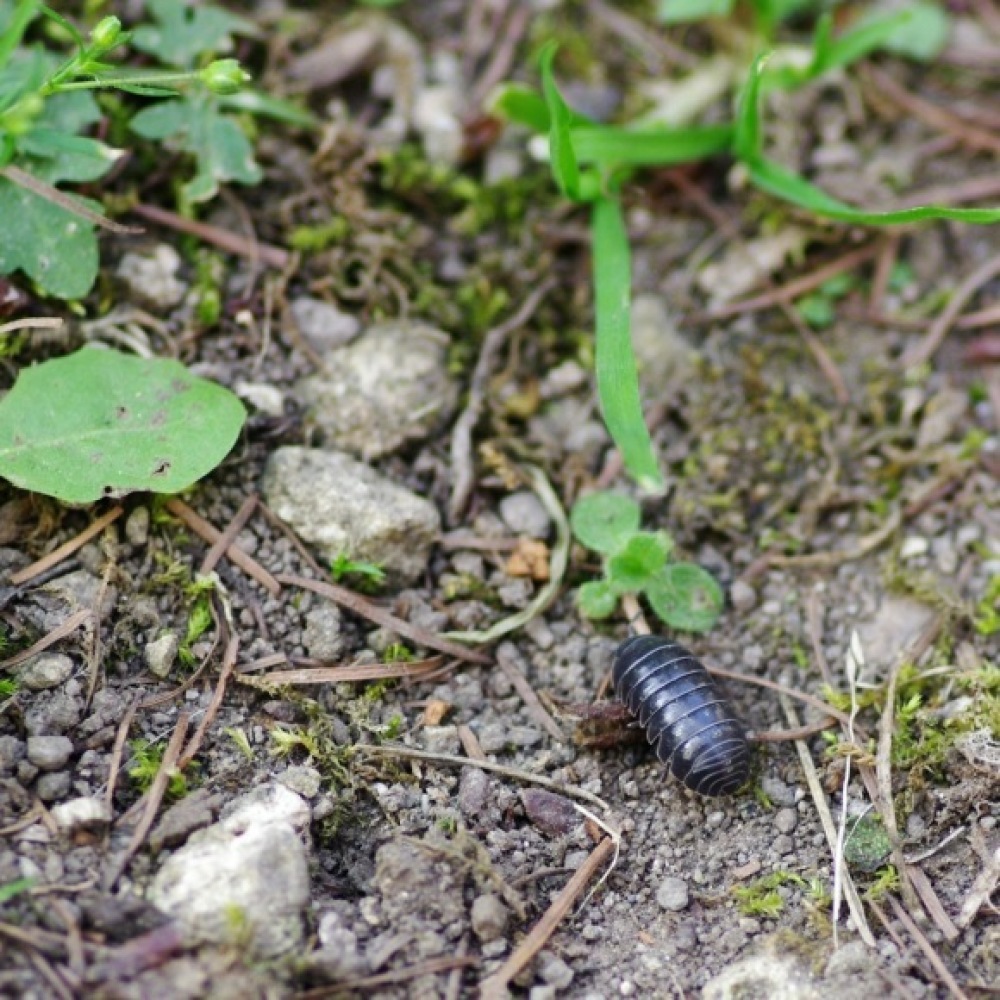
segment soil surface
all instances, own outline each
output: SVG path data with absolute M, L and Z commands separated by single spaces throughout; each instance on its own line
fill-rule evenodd
M 601 423 L 595 388 L 586 217 L 560 199 L 521 131 L 504 130 L 481 110 L 491 86 L 506 78 L 536 84 L 533 56 L 548 37 L 561 39 L 560 81 L 578 108 L 611 121 L 635 115 L 660 81 L 688 73 L 727 44 L 723 28 L 661 29 L 647 4 L 436 3 L 360 13 L 340 5 L 256 10 L 267 39 L 241 51 L 266 90 L 298 94 L 324 121 L 318 133 L 261 125 L 256 149 L 267 176 L 259 188 L 231 188 L 203 217 L 246 248 L 234 256 L 147 222 L 145 236 L 104 238 L 102 283 L 64 339 L 34 345 L 18 365 L 92 340 L 173 355 L 240 394 L 251 413 L 242 439 L 225 464 L 176 503 L 139 494 L 87 545 L 23 584 L 8 579 L 113 509 L 76 510 L 8 488 L 0 512 L 3 624 L 10 656 L 70 623 L 70 633 L 5 672 L 20 681 L 0 705 L 0 995 L 15 997 L 476 997 L 610 831 L 617 846 L 509 988 L 528 997 L 903 997 L 988 996 L 997 988 L 1000 925 L 989 897 L 997 882 L 998 586 L 1000 575 L 1000 378 L 983 359 L 996 356 L 996 277 L 962 311 L 994 310 L 993 327 L 958 323 L 926 364 L 904 367 L 958 286 L 1000 252 L 1000 229 L 944 223 L 884 232 L 821 223 L 746 188 L 726 160 L 644 174 L 626 188 L 635 295 L 634 333 L 645 399 L 668 491 L 642 501 L 644 526 L 670 531 L 680 554 L 713 573 L 728 597 L 717 627 L 682 640 L 709 665 L 825 699 L 850 714 L 853 675 L 857 731 L 829 728 L 796 742 L 755 742 L 751 783 L 731 798 L 702 799 L 668 776 L 644 742 L 589 746 L 578 717 L 600 693 L 626 620 L 584 620 L 573 593 L 600 570 L 595 556 L 574 544 L 555 600 L 527 624 L 459 659 L 439 643 L 446 633 L 483 630 L 529 606 L 557 561 L 563 510 L 595 486 L 634 494 Z M 770 101 L 768 145 L 830 192 L 866 205 L 894 203 L 900 191 L 959 192 L 996 173 L 992 153 L 967 132 L 997 128 L 997 61 L 978 63 L 975 45 L 1000 45 L 979 5 L 954 5 L 955 37 L 933 68 L 879 56 L 869 65 L 948 114 L 945 130 L 900 107 L 865 69 Z M 734 708 L 756 734 L 821 722 L 823 711 L 748 682 L 727 682 Z M 800 295 L 740 306 L 864 247 L 825 324 L 808 326 Z M 468 452 L 455 442 L 481 350 L 499 343 Z M 200 574 L 212 542 L 188 511 L 224 531 L 250 497 L 260 497 L 206 584 Z M 172 208 L 168 169 L 150 179 L 133 167 L 119 178 L 145 203 Z M 839 864 L 816 801 L 857 838 Z M 222 293 L 222 317 L 205 327 L 197 307 L 207 279 Z M 278 269 L 253 257 L 256 241 L 297 251 Z M 342 553 L 337 603 L 300 581 L 325 581 Z M 863 900 L 864 926 L 841 900 L 845 870 Z M 369 667 L 368 681 L 341 682 L 331 669 Z M 897 845 L 874 819 L 888 799 Z M 491 335 L 537 293 L 529 316 Z M 472 471 L 468 497 L 456 504 L 456 482 Z M 707 108 L 709 118 L 728 114 L 728 95 Z

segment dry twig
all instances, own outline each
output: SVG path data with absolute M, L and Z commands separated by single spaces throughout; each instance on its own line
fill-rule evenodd
M 54 629 L 31 646 L 6 660 L 0 662 L 0 670 L 9 670 L 29 660 L 73 632 L 81 625 L 93 621 L 93 612 L 89 609 L 81 609 L 70 616 Z
M 261 676 L 255 679 L 257 683 L 280 685 L 305 685 L 325 683 L 352 683 L 393 679 L 405 679 L 416 680 L 436 671 L 444 661 L 444 656 L 436 656 L 421 661 L 393 663 L 372 663 L 341 666 L 278 670 Z
M 207 575 L 214 570 L 219 561 L 235 543 L 236 537 L 249 520 L 256 508 L 257 502 L 256 495 L 250 494 L 246 499 L 225 529 L 219 536 L 206 554 L 199 569 L 200 575 Z
M 506 1000 L 509 982 L 525 968 L 544 946 L 596 872 L 603 867 L 616 850 L 613 839 L 609 837 L 602 840 L 566 885 L 540 919 L 499 970 L 482 982 L 480 986 L 480 1000 Z
M 11 575 L 10 584 L 17 586 L 26 583 L 58 564 L 81 548 L 123 513 L 122 506 L 115 506 L 93 522 L 76 536 L 32 564 Z

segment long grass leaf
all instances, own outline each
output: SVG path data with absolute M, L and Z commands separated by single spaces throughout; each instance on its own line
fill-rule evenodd
M 544 47 L 540 62 L 543 93 L 550 117 L 549 135 L 551 167 L 555 181 L 561 192 L 572 200 L 580 200 L 580 173 L 570 134 L 571 113 L 556 85 L 553 72 L 553 62 L 558 46 L 554 41 Z
M 747 80 L 739 96 L 733 141 L 733 155 L 740 161 L 751 161 L 759 156 L 762 148 L 762 138 L 760 126 L 760 96 L 763 71 L 768 55 L 763 53 L 755 59 L 749 71 Z
M 944 206 L 921 206 L 882 212 L 858 209 L 832 197 L 797 174 L 763 157 L 746 164 L 751 182 L 759 189 L 797 206 L 823 216 L 844 222 L 869 225 L 896 225 L 936 219 L 943 219 L 982 224 L 1000 222 L 1000 208 L 955 208 Z
M 574 126 L 569 133 L 579 163 L 591 163 L 600 166 L 661 166 L 698 160 L 729 150 L 733 139 L 733 128 L 729 125 L 719 125 L 670 129 L 631 129 L 615 126 Z
M 597 384 L 601 407 L 606 425 L 623 458 L 625 467 L 644 490 L 661 491 L 663 483 L 641 407 L 637 368 L 631 340 L 630 319 L 631 275 L 629 242 L 620 203 L 612 198 L 602 197 L 595 200 L 592 207 L 592 259 L 595 307 Z

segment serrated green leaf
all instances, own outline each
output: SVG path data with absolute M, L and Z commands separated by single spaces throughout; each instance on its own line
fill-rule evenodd
M 194 155 L 196 160 L 196 175 L 184 188 L 186 198 L 195 203 L 209 200 L 217 193 L 219 185 L 231 181 L 251 185 L 259 184 L 263 173 L 255 160 L 251 144 L 235 120 L 219 112 L 216 101 L 211 95 L 193 94 L 144 109 L 131 120 L 129 127 L 147 139 L 173 139 L 181 149 Z
M 710 629 L 720 617 L 725 598 L 717 581 L 701 567 L 691 563 L 678 562 L 668 564 L 660 570 L 645 589 L 644 593 L 657 616 L 669 626 L 678 630 L 700 632 Z
M 665 536 L 655 532 L 636 532 L 627 541 L 625 545 L 608 560 L 606 575 L 611 586 L 618 594 L 641 591 L 648 585 L 657 572 L 661 570 L 665 564 L 669 549 Z
M 732 12 L 733 0 L 660 0 L 657 15 L 661 22 L 667 24 L 676 24 L 700 21 L 710 17 L 726 17 Z
M 604 554 L 612 554 L 620 550 L 639 529 L 641 518 L 641 512 L 638 504 L 630 498 L 620 494 L 602 491 L 579 498 L 574 505 L 570 514 L 571 529 L 577 540 L 591 550 Z
M 631 338 L 630 319 L 631 284 L 630 248 L 620 204 L 617 200 L 602 197 L 594 200 L 591 219 L 595 322 L 595 363 L 599 398 L 605 423 L 622 456 L 626 469 L 645 491 L 655 492 L 662 489 L 663 481 L 641 407 L 637 369 Z
M 543 94 L 550 118 L 549 141 L 552 174 L 561 193 L 572 200 L 580 200 L 580 173 L 570 134 L 571 114 L 555 82 L 553 70 L 553 62 L 558 47 L 557 43 L 553 42 L 545 46 L 541 54 L 540 65 Z
M 23 370 L 13 388 L 0 404 L 0 474 L 21 488 L 53 496 L 70 503 L 89 503 L 108 496 L 118 497 L 139 489 L 172 494 L 186 488 L 216 467 L 233 446 L 246 416 L 243 405 L 230 390 L 192 374 L 176 360 L 144 359 L 113 351 L 85 348 L 71 355 Z
M 4 220 L 0 228 L 0 274 L 10 274 L 19 269 L 25 272 L 44 292 L 65 299 L 79 298 L 88 293 L 95 280 L 98 269 L 98 246 L 93 224 L 33 193 L 0 177 L 0 219 Z M 77 199 L 87 206 L 100 211 L 101 205 L 85 199 Z
M 613 614 L 617 606 L 618 597 L 606 580 L 587 582 L 581 585 L 577 592 L 577 604 L 581 614 L 588 618 L 597 620 L 606 618 Z
M 233 35 L 256 36 L 259 32 L 254 24 L 219 7 L 209 5 L 193 4 L 184 0 L 147 0 L 147 9 L 158 23 L 154 25 L 142 25 L 133 32 L 132 43 L 135 48 L 154 55 L 167 65 L 186 69 L 193 68 L 199 56 L 208 53 L 215 54 L 228 52 L 233 48 Z

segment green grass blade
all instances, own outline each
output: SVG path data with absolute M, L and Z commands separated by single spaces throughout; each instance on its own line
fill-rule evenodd
M 817 56 L 809 76 L 814 77 L 838 68 L 842 68 L 862 58 L 880 47 L 902 26 L 909 22 L 911 15 L 906 9 L 895 13 L 878 17 L 851 30 L 836 38 L 828 37 L 825 45 L 817 47 Z M 818 37 L 822 26 L 822 20 L 816 30 Z M 832 22 L 832 13 L 825 16 Z
M 699 160 L 728 150 L 733 140 L 733 127 L 724 125 L 670 129 L 631 129 L 614 126 L 575 126 L 570 132 L 572 143 L 579 163 L 591 163 L 600 166 L 661 166 Z
M 570 134 L 572 115 L 556 85 L 553 73 L 553 62 L 558 46 L 555 42 L 547 44 L 541 55 L 541 74 L 543 93 L 550 117 L 549 135 L 551 167 L 555 181 L 561 192 L 572 200 L 580 200 L 580 173 Z
M 760 156 L 762 144 L 760 121 L 760 96 L 763 72 L 763 68 L 768 58 L 768 54 L 762 54 L 755 59 L 750 69 L 747 80 L 739 97 L 733 142 L 733 155 L 739 160 L 746 162 L 751 161 Z
M 596 334 L 596 365 L 598 392 L 605 423 L 623 458 L 626 469 L 645 491 L 662 491 L 663 483 L 641 407 L 636 363 L 631 341 L 630 318 L 631 275 L 629 242 L 620 204 L 617 200 L 602 197 L 594 200 L 591 219 L 593 247 L 592 251 Z
M 510 122 L 524 126 L 537 133 L 545 133 L 549 131 L 551 123 L 548 107 L 543 97 L 534 89 L 522 84 L 514 83 L 505 83 L 495 92 L 489 104 L 489 111 Z
M 40 12 L 41 4 L 35 0 L 22 0 L 16 8 L 6 28 L 0 36 L 0 68 L 5 67 L 12 54 L 21 41 L 27 28 Z
M 755 161 L 747 163 L 750 180 L 756 187 L 785 201 L 820 215 L 844 222 L 868 225 L 896 225 L 938 219 L 984 224 L 1000 222 L 1000 208 L 953 208 L 945 206 L 921 206 L 885 212 L 874 212 L 856 208 L 834 198 L 793 172 L 763 157 L 758 157 Z

